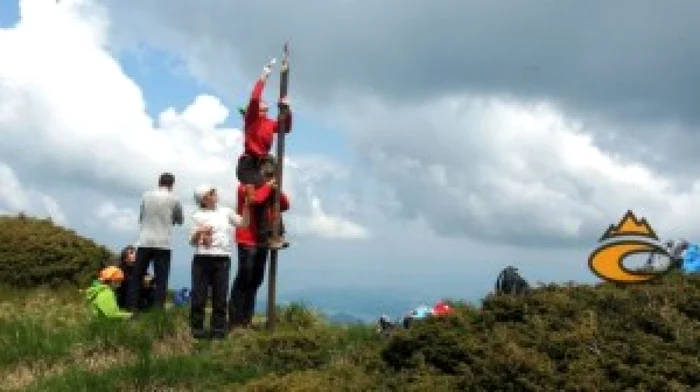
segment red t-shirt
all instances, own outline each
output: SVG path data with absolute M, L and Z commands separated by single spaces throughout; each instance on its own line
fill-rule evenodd
M 436 304 L 435 305 L 433 309 L 434 314 L 438 316 L 446 315 L 452 313 L 453 309 L 447 304 L 446 303 L 441 301 Z
M 257 246 L 257 240 L 256 235 L 258 222 L 256 222 L 254 214 L 251 213 L 249 227 L 236 227 L 235 234 L 235 239 L 238 244 L 249 246 Z M 266 184 L 255 190 L 253 198 L 251 201 L 251 207 L 261 204 L 273 196 L 272 188 Z M 243 202 L 245 198 L 246 186 L 240 183 L 237 193 L 237 213 L 242 216 L 243 210 Z M 286 194 L 283 191 L 280 196 L 280 211 L 287 211 L 290 205 L 289 200 Z M 268 219 L 273 215 L 270 207 L 265 212 Z

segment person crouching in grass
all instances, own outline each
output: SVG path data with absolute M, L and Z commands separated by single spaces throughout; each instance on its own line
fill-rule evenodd
M 205 307 L 210 286 L 212 295 L 211 338 L 220 339 L 225 337 L 227 329 L 227 297 L 229 286 L 233 232 L 235 227 L 248 227 L 250 219 L 250 197 L 248 192 L 245 196 L 244 207 L 240 216 L 231 208 L 218 206 L 218 196 L 215 188 L 208 185 L 202 185 L 196 188 L 194 198 L 199 208 L 192 216 L 193 226 L 190 236 L 190 243 L 195 249 L 192 264 L 192 294 L 191 299 L 190 322 L 193 338 L 198 339 L 205 338 L 207 334 L 204 329 Z
M 131 312 L 123 311 L 118 304 L 115 292 L 124 280 L 124 273 L 118 267 L 112 266 L 108 266 L 100 271 L 98 277 L 87 290 L 87 300 L 89 304 L 89 308 L 92 315 L 98 318 L 115 319 L 128 319 L 133 316 Z
M 127 295 L 129 291 L 129 286 L 131 282 L 130 276 L 134 273 L 134 266 L 136 258 L 136 249 L 133 245 L 128 245 L 121 250 L 117 267 L 118 266 L 124 274 L 124 280 L 120 286 L 116 291 L 118 304 L 122 308 L 127 308 Z

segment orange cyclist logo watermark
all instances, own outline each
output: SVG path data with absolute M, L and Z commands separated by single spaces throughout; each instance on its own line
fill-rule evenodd
M 659 277 L 669 269 L 660 272 L 634 271 L 629 269 L 624 266 L 625 257 L 641 253 L 654 253 L 669 256 L 668 250 L 660 242 L 655 232 L 643 217 L 640 221 L 631 210 L 627 212 L 617 225 L 610 225 L 598 242 L 605 243 L 600 246 L 590 255 L 588 263 L 592 272 L 600 278 L 607 281 L 619 283 L 643 283 Z

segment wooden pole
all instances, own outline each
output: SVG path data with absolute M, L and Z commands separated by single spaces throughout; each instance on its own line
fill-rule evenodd
M 280 233 L 280 221 L 281 217 L 280 204 L 280 197 L 283 181 L 283 173 L 285 142 L 285 135 L 288 130 L 288 123 L 283 117 L 287 108 L 280 104 L 278 112 L 278 128 L 276 144 L 276 175 L 277 189 L 274 193 L 273 198 L 273 216 L 272 229 L 273 237 L 277 238 Z M 276 318 L 275 312 L 276 306 L 276 284 L 278 253 L 278 249 L 271 249 L 270 265 L 268 283 L 267 320 L 267 326 L 268 330 L 274 330 Z M 288 43 L 285 43 L 281 64 L 280 75 L 280 102 L 287 94 L 289 69 L 288 54 Z

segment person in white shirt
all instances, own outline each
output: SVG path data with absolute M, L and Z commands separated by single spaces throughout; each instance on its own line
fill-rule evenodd
M 126 309 L 136 313 L 140 300 L 140 289 L 147 270 L 151 262 L 153 263 L 155 293 L 154 308 L 163 309 L 166 297 L 171 260 L 171 238 L 174 225 L 183 225 L 183 210 L 180 202 L 173 192 L 175 177 L 170 173 L 164 173 L 159 176 L 158 188 L 144 193 L 141 202 L 139 218 L 140 229 L 133 272 L 128 278 L 125 289 L 126 297 Z
M 210 286 L 212 294 L 211 337 L 218 339 L 224 338 L 227 330 L 227 299 L 233 243 L 234 227 L 247 227 L 250 220 L 249 193 L 246 193 L 242 215 L 238 215 L 232 208 L 219 206 L 216 188 L 208 185 L 201 185 L 195 189 L 194 197 L 199 209 L 192 214 L 193 225 L 190 234 L 190 243 L 195 249 L 192 264 L 191 280 L 192 288 L 190 316 L 190 323 L 193 337 L 197 339 L 207 337 L 204 329 L 205 307 Z

